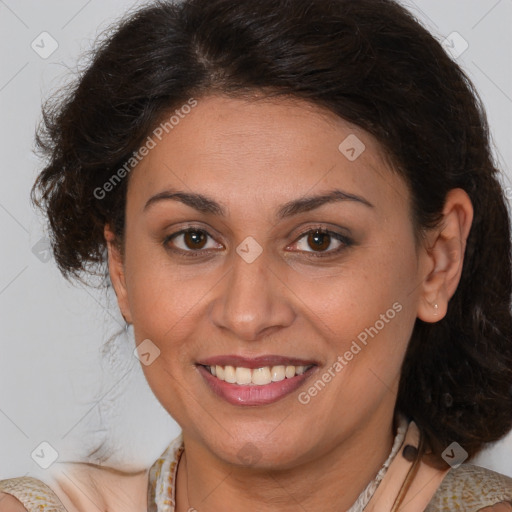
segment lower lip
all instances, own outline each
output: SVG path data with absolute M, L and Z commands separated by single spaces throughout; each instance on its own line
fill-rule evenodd
M 220 380 L 212 375 L 204 366 L 198 365 L 199 371 L 213 392 L 231 404 L 249 406 L 269 404 L 277 401 L 299 388 L 309 377 L 314 371 L 316 367 L 314 366 L 310 368 L 303 374 L 299 375 L 276 382 L 272 382 L 266 385 L 239 385 Z

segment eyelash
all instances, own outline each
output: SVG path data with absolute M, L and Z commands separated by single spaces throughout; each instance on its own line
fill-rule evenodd
M 317 233 L 330 236 L 343 244 L 338 248 L 334 250 L 315 252 L 317 251 L 297 251 L 308 255 L 308 257 L 317 258 L 329 257 L 338 254 L 348 247 L 353 246 L 353 241 L 344 235 L 321 227 L 311 227 L 299 234 L 293 244 L 298 243 L 302 238 L 311 233 Z M 163 244 L 166 248 L 185 257 L 196 257 L 203 256 L 211 251 L 207 249 L 189 250 L 185 250 L 169 247 L 169 242 L 177 237 L 191 232 L 201 233 L 212 239 L 211 235 L 205 230 L 201 228 L 192 226 L 171 234 L 164 239 Z
M 341 243 L 340 247 L 336 249 L 327 251 L 298 251 L 308 255 L 308 257 L 318 258 L 322 258 L 331 257 L 340 253 L 349 247 L 353 245 L 353 241 L 346 236 L 334 231 L 329 230 L 323 227 L 311 227 L 299 234 L 294 243 L 295 244 L 307 235 L 311 233 L 318 233 L 324 235 L 328 235 Z

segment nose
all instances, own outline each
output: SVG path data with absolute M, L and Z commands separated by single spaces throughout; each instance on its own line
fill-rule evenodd
M 290 299 L 292 292 L 282 280 L 274 267 L 272 269 L 263 252 L 256 260 L 249 263 L 235 253 L 232 257 L 233 261 L 230 271 L 217 289 L 218 294 L 213 301 L 210 311 L 212 321 L 215 326 L 229 332 L 238 339 L 249 341 L 256 341 L 292 324 L 296 315 Z

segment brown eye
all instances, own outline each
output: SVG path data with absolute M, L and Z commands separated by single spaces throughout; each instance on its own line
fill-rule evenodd
M 207 237 L 205 233 L 200 231 L 188 231 L 184 233 L 184 242 L 188 249 L 202 249 L 206 243 Z
M 170 235 L 164 241 L 164 246 L 176 252 L 187 253 L 191 253 L 188 255 L 195 255 L 204 254 L 211 249 L 223 249 L 222 245 L 215 242 L 208 232 L 201 229 L 189 228 Z
M 340 253 L 345 249 L 353 245 L 353 241 L 340 233 L 321 228 L 316 228 L 303 233 L 293 245 L 297 251 L 313 257 L 330 256 Z
M 308 234 L 307 242 L 310 248 L 316 251 L 317 250 L 323 251 L 327 249 L 331 242 L 331 236 L 327 233 L 319 231 L 313 231 Z

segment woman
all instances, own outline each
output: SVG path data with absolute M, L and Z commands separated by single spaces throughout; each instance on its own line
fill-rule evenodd
M 487 443 L 503 437 L 512 427 L 512 387 L 510 226 L 506 203 L 490 153 L 485 115 L 468 79 L 430 34 L 392 0 L 189 0 L 178 5 L 162 2 L 140 10 L 122 23 L 96 53 L 94 60 L 66 99 L 46 110 L 45 125 L 37 140 L 50 160 L 34 185 L 33 196 L 49 217 L 56 260 L 65 277 L 78 276 L 106 263 L 121 312 L 134 333 L 145 375 L 156 397 L 181 426 L 182 433 L 148 472 L 135 478 L 149 485 L 147 501 L 149 511 L 275 510 L 376 511 L 512 510 L 512 481 L 504 476 L 463 463 Z M 120 506 L 98 467 L 78 480 L 103 501 L 80 502 L 78 490 L 61 478 L 52 491 L 35 480 L 13 479 L 0 483 L 6 505 L 36 511 L 37 500 L 26 496 L 31 485 L 58 510 L 140 510 L 140 492 Z M 77 465 L 76 475 L 89 471 Z

